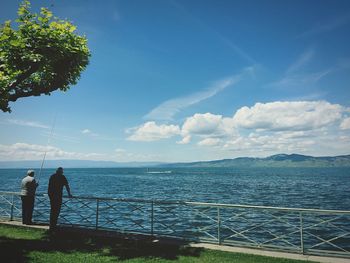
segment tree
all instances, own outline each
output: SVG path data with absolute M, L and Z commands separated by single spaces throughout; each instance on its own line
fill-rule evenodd
M 40 14 L 30 13 L 30 1 L 24 1 L 20 6 L 18 10 L 17 29 L 11 28 L 11 21 L 6 21 L 0 28 L 0 109 L 5 112 L 10 112 L 9 102 L 13 102 L 20 98 L 32 96 L 49 95 L 56 90 L 66 91 L 73 85 L 77 83 L 81 73 L 89 63 L 90 52 L 87 45 L 87 40 L 85 36 L 80 36 L 75 33 L 76 27 L 68 21 L 59 19 L 53 16 L 51 12 L 46 8 L 41 8 Z

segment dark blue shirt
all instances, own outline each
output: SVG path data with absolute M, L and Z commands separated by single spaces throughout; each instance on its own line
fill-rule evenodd
M 64 175 L 54 174 L 50 177 L 49 181 L 48 194 L 50 198 L 62 198 L 63 186 L 68 186 L 68 182 L 65 176 Z

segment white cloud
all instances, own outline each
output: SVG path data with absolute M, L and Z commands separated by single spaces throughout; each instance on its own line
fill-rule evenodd
M 350 128 L 350 117 L 349 117 L 347 118 L 346 118 L 342 121 L 340 125 L 340 129 L 345 130 L 349 130 Z
M 269 86 L 275 87 L 286 88 L 302 88 L 309 87 L 314 85 L 323 78 L 330 74 L 339 69 L 339 67 L 333 67 L 316 72 L 307 72 L 304 67 L 310 62 L 314 55 L 314 50 L 310 49 L 301 54 L 287 69 L 283 75 L 280 79 L 269 84 Z
M 219 37 L 222 41 L 242 58 L 248 62 L 248 63 L 253 64 L 257 64 L 257 61 L 251 56 L 241 48 L 229 39 L 223 36 L 217 32 L 216 32 Z
M 182 132 L 186 134 L 212 134 L 218 131 L 220 125 L 222 121 L 222 116 L 220 115 L 215 115 L 210 113 L 200 114 L 197 113 L 190 117 L 186 119 L 186 120 L 182 127 Z
M 314 50 L 310 49 L 310 50 L 305 51 L 294 63 L 290 65 L 286 72 L 287 75 L 298 71 L 304 67 L 311 59 L 314 55 Z
M 6 120 L 10 123 L 16 125 L 31 127 L 38 128 L 49 129 L 49 126 L 46 125 L 39 122 L 32 121 L 28 121 L 15 119 L 8 119 L 10 120 Z
M 205 139 L 204 139 L 198 142 L 198 145 L 201 146 L 218 146 L 222 141 L 221 139 L 217 138 L 207 138 Z
M 247 74 L 250 75 L 254 75 L 255 66 L 251 66 L 243 69 L 240 73 L 215 82 L 208 88 L 198 92 L 191 94 L 187 96 L 176 98 L 165 101 L 145 115 L 144 118 L 150 120 L 172 120 L 175 115 L 182 110 L 188 107 L 196 104 L 201 102 L 214 96 L 225 89 L 239 82 L 242 77 Z
M 144 117 L 144 119 L 153 121 L 158 120 L 167 120 L 165 121 L 173 120 L 173 117 L 184 109 L 208 99 L 214 96 L 220 92 L 233 85 L 239 82 L 243 77 L 247 75 L 253 77 L 256 70 L 256 65 L 252 66 L 246 67 L 240 71 L 242 72 L 235 75 L 230 76 L 226 78 L 215 82 L 209 87 L 205 89 L 186 96 L 170 99 L 165 101 L 153 109 L 148 113 Z
M 290 75 L 287 75 L 278 81 L 271 84 L 272 86 L 281 87 L 305 87 L 313 85 L 319 81 L 321 79 L 334 71 L 334 69 L 328 69 L 322 71 L 310 73 L 306 73 Z
M 346 109 L 338 104 L 331 104 L 325 101 L 308 101 L 284 102 L 276 101 L 278 102 L 264 103 L 257 103 L 252 107 L 243 107 L 237 111 L 233 118 L 234 123 L 238 126 L 243 128 L 250 129 L 279 130 L 307 130 L 319 128 L 326 126 L 340 120 L 342 116 L 342 112 Z
M 69 152 L 53 146 L 46 146 L 33 144 L 21 143 L 17 143 L 10 145 L 4 145 L 0 144 L 0 160 L 41 160 L 46 152 L 46 159 L 54 160 L 61 159 L 69 159 L 92 160 L 105 160 L 109 157 L 107 155 L 96 153 L 87 153 Z
M 186 135 L 181 139 L 183 140 L 177 141 L 177 144 L 189 144 L 191 140 L 192 137 L 190 135 Z
M 88 135 L 92 137 L 96 137 L 94 138 L 99 137 L 100 137 L 100 135 L 94 132 L 89 129 L 85 129 L 80 132 L 83 134 Z
M 222 115 L 215 115 L 210 113 L 200 114 L 197 113 L 192 116 L 187 118 L 182 127 L 181 133 L 184 139 L 180 142 L 183 144 L 189 143 L 192 137 L 195 135 L 202 137 L 213 137 L 217 138 L 233 136 L 236 132 L 235 128 L 232 121 L 232 118 L 223 118 Z
M 236 152 L 242 156 L 246 155 L 251 156 L 264 156 L 277 153 L 300 153 L 314 155 L 332 155 L 349 154 L 350 145 L 350 141 L 347 136 L 343 136 L 339 128 L 346 127 L 346 116 L 348 115 L 349 109 L 340 105 L 331 103 L 324 101 L 293 101 L 287 102 L 256 103 L 253 107 L 243 107 L 235 113 L 233 119 L 234 125 L 238 128 L 240 133 L 238 137 L 226 140 L 224 149 Z M 247 136 L 246 131 L 251 131 Z
M 307 37 L 324 33 L 331 31 L 337 28 L 345 25 L 349 23 L 350 21 L 350 15 L 348 14 L 345 15 L 336 17 L 331 20 L 325 21 L 324 21 L 316 26 L 304 32 L 298 36 L 296 37 L 299 38 Z
M 98 140 L 107 140 L 107 141 L 111 140 L 112 141 L 116 139 L 106 136 L 102 135 L 92 131 L 89 129 L 84 129 L 80 131 L 82 132 L 81 133 L 90 137 L 91 138 Z
M 85 129 L 80 132 L 83 134 L 91 134 L 91 131 L 89 129 Z
M 175 135 L 180 134 L 180 130 L 179 126 L 175 125 L 164 125 L 166 124 L 159 125 L 152 121 L 151 122 L 147 122 L 140 126 L 135 128 L 129 129 L 126 131 L 133 134 L 127 138 L 129 139 L 127 140 L 136 141 L 155 141 L 157 140 L 169 138 Z
M 207 89 L 187 96 L 168 100 L 162 103 L 158 106 L 149 112 L 145 117 L 145 119 L 158 120 L 170 120 L 179 112 L 183 109 L 198 103 L 209 98 L 214 96 L 226 88 L 238 82 L 238 76 L 233 76 L 235 77 L 230 77 L 223 80 L 217 82 L 213 85 Z
M 66 151 L 62 149 L 52 146 L 47 146 L 34 144 L 22 143 L 16 143 L 8 145 L 0 144 L 0 161 L 27 160 L 42 160 L 46 150 L 46 160 L 55 160 L 68 159 L 81 160 L 110 161 L 123 162 L 140 161 L 144 162 L 161 160 L 162 156 L 155 154 L 136 153 L 130 152 L 124 149 L 118 148 L 113 152 L 109 153 L 97 153 L 93 152 L 89 153 L 85 153 L 70 151 Z
M 307 138 L 308 139 L 295 138 L 289 137 L 284 135 L 284 133 L 274 133 L 268 134 L 252 133 L 247 136 L 242 136 L 231 141 L 229 141 L 224 145 L 224 149 L 228 150 L 242 153 L 243 155 L 256 156 L 265 156 L 270 154 L 283 153 L 305 153 L 310 151 L 316 143 L 313 139 Z

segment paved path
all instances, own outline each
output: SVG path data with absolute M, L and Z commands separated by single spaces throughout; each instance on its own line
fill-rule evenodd
M 246 248 L 234 247 L 230 246 L 218 245 L 203 243 L 190 243 L 188 246 L 208 249 L 224 251 L 229 252 L 251 254 L 272 257 L 291 259 L 309 261 L 313 262 L 330 263 L 350 263 L 350 259 L 333 257 L 314 256 L 310 255 L 305 255 L 293 253 L 282 252 L 270 251 L 258 249 Z M 7 225 L 24 227 L 49 230 L 48 225 L 42 225 L 38 224 L 32 225 L 24 225 L 20 222 L 16 221 L 0 221 L 1 224 L 5 224 Z M 162 241 L 167 242 L 167 239 L 158 238 L 161 243 Z M 85 231 L 80 228 L 76 231 Z M 158 242 L 158 239 L 153 240 Z
M 0 221 L 1 224 L 9 225 L 14 226 L 26 227 L 30 228 L 43 229 L 48 230 L 49 228 L 49 226 L 48 225 L 38 224 L 28 225 L 24 225 L 20 222 L 18 221 Z
M 216 250 L 231 252 L 250 254 L 265 256 L 291 259 L 311 261 L 315 262 L 330 263 L 350 263 L 350 259 L 343 258 L 329 257 L 306 255 L 291 253 L 271 251 L 256 249 L 246 248 L 234 247 L 230 246 L 218 245 L 203 243 L 191 243 L 190 246 Z

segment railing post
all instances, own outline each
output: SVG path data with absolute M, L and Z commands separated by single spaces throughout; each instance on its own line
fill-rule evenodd
M 97 231 L 98 227 L 99 215 L 99 199 L 96 199 L 96 221 L 95 228 Z
M 304 254 L 305 250 L 304 251 L 304 246 L 303 231 L 303 216 L 302 212 L 299 212 L 300 224 L 300 239 L 301 253 Z
M 221 224 L 220 211 L 220 207 L 217 207 L 217 223 L 218 227 L 217 230 L 217 234 L 218 244 L 221 245 Z
M 13 219 L 14 205 L 14 195 L 12 195 L 11 209 L 10 216 L 10 221 L 14 220 Z
M 153 237 L 154 233 L 154 202 L 152 199 L 151 206 L 151 234 Z

